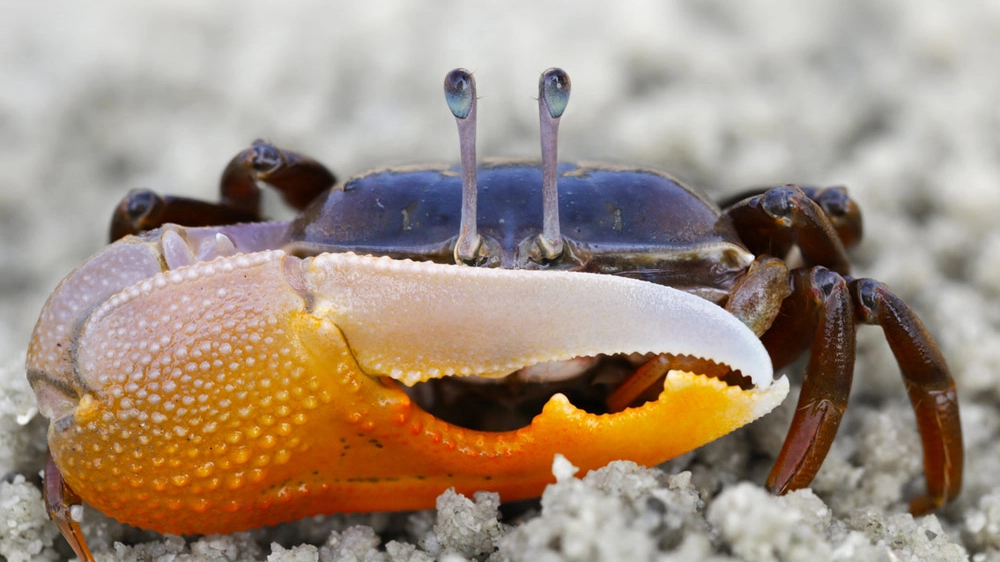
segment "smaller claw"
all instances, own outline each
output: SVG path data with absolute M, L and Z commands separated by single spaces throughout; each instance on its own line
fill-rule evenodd
M 678 357 L 664 354 L 656 356 L 639 367 L 634 374 L 627 379 L 607 397 L 606 402 L 609 412 L 620 412 L 637 402 L 641 398 L 655 399 L 655 396 L 650 396 L 651 391 L 659 392 L 656 386 L 657 381 L 661 381 L 672 370 L 680 370 L 714 378 L 723 378 L 731 371 L 728 367 L 684 356 Z

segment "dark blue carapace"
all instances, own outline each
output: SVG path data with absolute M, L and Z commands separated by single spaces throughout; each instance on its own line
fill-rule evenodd
M 557 260 L 538 259 L 531 251 L 542 226 L 542 172 L 538 163 L 508 160 L 487 160 L 478 167 L 478 231 L 487 247 L 491 265 L 510 268 L 554 268 L 620 274 L 677 286 L 691 285 L 728 291 L 734 277 L 746 269 L 747 254 L 728 220 L 723 219 L 718 207 L 702 195 L 661 172 L 604 165 L 561 164 L 558 169 L 559 209 L 562 235 L 569 249 Z M 301 254 L 342 251 L 451 263 L 461 215 L 462 184 L 460 167 L 385 169 L 354 177 L 309 208 L 292 226 L 292 247 Z

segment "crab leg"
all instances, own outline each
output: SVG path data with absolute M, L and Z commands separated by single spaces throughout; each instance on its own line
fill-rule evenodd
M 112 242 L 130 234 L 136 234 L 157 228 L 167 223 L 173 223 L 191 227 L 223 225 L 247 222 L 261 221 L 259 182 L 264 182 L 278 191 L 286 202 L 295 209 L 302 210 L 318 196 L 335 184 L 336 178 L 325 166 L 310 157 L 276 147 L 258 138 L 250 147 L 236 155 L 226 167 L 220 181 L 221 203 L 215 203 L 178 196 L 162 196 L 149 189 L 138 189 L 130 191 L 117 206 L 112 216 L 109 238 Z
M 318 196 L 336 183 L 336 178 L 324 165 L 308 156 L 279 148 L 261 139 L 257 139 L 245 150 L 234 156 L 224 170 L 220 181 L 221 205 L 244 210 L 260 215 L 260 191 L 257 182 L 264 182 L 278 191 L 286 203 L 298 210 L 302 210 Z
M 822 267 L 797 271 L 791 277 L 792 295 L 783 302 L 782 310 L 771 329 L 763 336 L 763 342 L 776 358 L 775 365 L 786 359 L 781 350 L 801 350 L 807 335 L 813 334 L 812 352 L 803 381 L 802 389 L 790 430 L 767 481 L 767 487 L 777 495 L 808 486 L 816 475 L 832 444 L 846 406 L 852 382 L 855 357 L 855 318 L 847 285 L 842 277 Z
M 846 249 L 859 245 L 862 236 L 863 224 L 861 212 L 857 203 L 848 193 L 844 186 L 836 186 L 820 188 L 807 186 L 799 186 L 802 192 L 820 207 L 830 222 Z M 729 209 L 744 200 L 762 195 L 772 188 L 758 188 L 742 192 L 718 201 L 718 205 L 723 209 Z M 771 252 L 782 256 L 783 252 Z
M 763 335 L 771 326 L 780 310 L 782 302 L 787 298 L 791 291 L 788 279 L 788 269 L 783 260 L 767 256 L 759 256 L 750 266 L 745 276 L 737 282 L 731 291 L 725 306 L 726 310 L 738 318 L 759 336 Z
M 110 222 L 109 241 L 114 242 L 128 235 L 133 235 L 155 229 L 167 223 L 181 224 L 194 227 L 260 221 L 261 217 L 257 213 L 192 198 L 168 195 L 161 195 L 150 189 L 133 189 L 119 202 L 114 211 Z
M 850 262 L 844 244 L 835 228 L 821 207 L 795 185 L 788 185 L 770 189 L 760 195 L 753 196 L 726 208 L 724 212 L 734 221 L 743 241 L 754 254 L 766 254 L 778 257 L 784 257 L 793 244 L 799 247 L 806 262 L 810 265 L 822 265 L 845 276 L 850 272 Z M 845 233 L 852 232 L 850 228 L 844 227 Z
M 780 315 L 762 339 L 777 367 L 788 364 L 809 347 L 811 334 L 813 352 L 791 430 L 767 483 L 777 493 L 807 486 L 819 468 L 833 438 L 849 394 L 854 356 L 854 324 L 859 321 L 881 326 L 900 367 L 916 415 L 923 445 L 927 493 L 910 501 L 910 510 L 915 514 L 926 513 L 959 494 L 963 465 L 962 437 L 954 382 L 938 347 L 909 307 L 880 283 L 869 279 L 843 278 L 820 266 L 792 274 L 793 295 L 782 304 Z M 746 243 L 754 252 L 782 256 L 797 244 L 806 262 L 826 266 L 845 277 L 849 267 L 843 247 L 855 245 L 861 237 L 862 223 L 859 209 L 842 188 L 813 189 L 784 186 L 753 194 L 725 208 Z M 845 302 L 843 283 L 849 283 L 849 296 Z M 843 312 L 846 301 L 854 311 Z
M 923 446 L 927 493 L 910 501 L 910 511 L 915 514 L 925 514 L 957 496 L 961 488 L 963 464 L 963 444 L 955 383 L 939 349 L 912 310 L 883 284 L 869 279 L 858 279 L 851 282 L 850 287 L 858 317 L 869 324 L 881 326 L 902 373 L 917 420 Z
M 73 510 L 79 507 L 82 501 L 78 494 L 74 492 L 64 480 L 51 455 L 49 455 L 44 474 L 44 496 L 46 509 L 49 516 L 56 524 L 62 535 L 69 544 L 78 558 L 85 562 L 90 562 L 94 560 L 79 525 L 79 517 L 74 517 Z

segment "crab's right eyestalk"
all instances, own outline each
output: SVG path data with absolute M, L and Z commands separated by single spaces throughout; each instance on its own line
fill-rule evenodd
M 474 264 L 478 262 L 482 240 L 477 231 L 476 215 L 477 211 L 476 112 L 477 103 L 474 78 L 469 71 L 460 68 L 451 71 L 446 76 L 444 83 L 445 98 L 450 110 L 455 117 L 459 133 L 463 189 L 460 232 L 454 252 L 456 263 Z
M 567 73 L 559 68 L 551 68 L 542 73 L 539 80 L 539 108 L 543 185 L 543 231 L 538 240 L 538 244 L 543 260 L 553 260 L 559 257 L 563 250 L 563 241 L 560 233 L 557 180 L 558 167 L 557 138 L 559 121 L 568 104 L 571 83 Z

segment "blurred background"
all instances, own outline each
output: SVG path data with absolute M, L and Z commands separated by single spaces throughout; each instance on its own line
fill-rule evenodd
M 110 0 L 5 2 L 0 29 L 0 309 L 0 362 L 19 362 L 43 300 L 65 274 L 104 245 L 111 209 L 133 186 L 214 199 L 221 170 L 230 157 L 258 136 L 324 160 L 342 179 L 372 167 L 428 161 L 458 161 L 457 134 L 440 89 L 446 72 L 459 65 L 474 71 L 479 86 L 479 155 L 531 157 L 538 155 L 537 75 L 551 65 L 565 68 L 573 81 L 571 101 L 561 125 L 561 158 L 602 159 L 660 167 L 720 198 L 747 187 L 793 183 L 848 186 L 865 211 L 866 239 L 854 252 L 857 274 L 883 279 L 918 310 L 949 356 L 971 417 L 966 441 L 972 449 L 996 430 L 1000 269 L 1000 71 L 1000 1 L 941 4 L 930 0 L 631 1 L 390 2 L 304 0 L 280 4 L 248 1 L 153 0 L 137 3 Z M 857 392 L 905 401 L 892 358 L 876 329 L 862 333 Z M 970 486 L 982 493 L 989 479 Z

